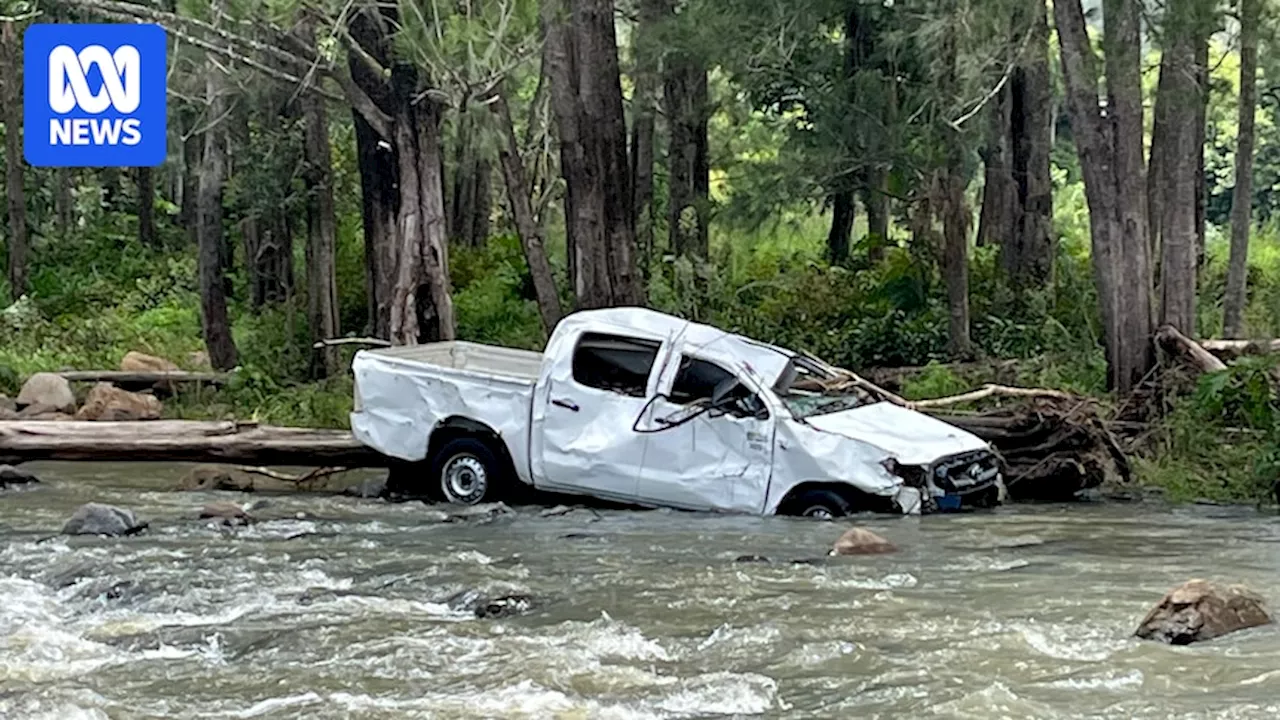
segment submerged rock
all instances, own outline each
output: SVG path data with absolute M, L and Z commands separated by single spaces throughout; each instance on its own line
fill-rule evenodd
M 98 382 L 89 392 L 83 405 L 74 417 L 78 420 L 103 421 L 131 421 L 159 419 L 163 408 L 161 401 L 153 395 L 126 391 L 106 382 Z
M 881 536 L 867 529 L 854 527 L 848 530 L 837 539 L 830 553 L 832 555 L 854 555 L 877 554 L 896 552 L 898 548 Z
M 525 614 L 536 608 L 537 604 L 533 597 L 525 594 L 511 594 L 496 596 L 487 596 L 476 590 L 467 590 L 451 596 L 445 603 L 453 610 L 473 613 L 479 619 L 494 619 Z
M 1136 637 L 1178 645 L 1208 640 L 1239 630 L 1269 624 L 1273 621 L 1261 597 L 1240 585 L 1222 586 L 1200 579 L 1193 579 L 1171 590 L 1143 620 L 1135 633 Z
M 734 563 L 770 563 L 771 561 L 769 558 L 761 555 L 747 554 L 749 555 L 740 555 L 734 559 Z
M 36 373 L 29 378 L 22 387 L 16 400 L 16 405 L 23 408 L 34 405 L 42 406 L 53 412 L 74 413 L 76 406 L 75 397 L 68 381 L 54 373 Z
M 109 505 L 96 503 L 89 503 L 79 507 L 62 528 L 62 533 L 68 535 L 90 535 L 119 536 L 136 534 L 147 527 L 148 523 L 138 521 L 132 511 Z
M 189 470 L 179 482 L 178 489 L 183 490 L 212 490 L 235 491 L 251 491 L 255 490 L 254 477 L 248 473 L 229 467 L 218 465 L 197 465 Z
M 456 509 L 446 509 L 448 521 L 469 521 L 481 524 L 490 522 L 500 517 L 516 515 L 515 511 L 502 502 L 483 503 L 472 506 L 460 506 Z
M 366 478 L 358 484 L 347 487 L 341 493 L 346 496 L 367 499 L 372 499 L 384 497 L 387 492 L 387 477 Z
M 255 523 L 256 519 L 243 508 L 235 503 L 225 502 L 218 502 L 204 505 L 199 513 L 198 518 L 202 520 L 219 520 L 222 525 L 229 526 L 245 526 Z
M 33 474 L 29 472 L 10 465 L 0 464 L 0 488 L 17 485 L 22 485 L 38 483 L 39 479 Z

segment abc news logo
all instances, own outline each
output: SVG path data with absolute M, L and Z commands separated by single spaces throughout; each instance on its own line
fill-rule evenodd
M 46 24 L 29 26 L 24 36 L 25 115 L 26 129 L 24 147 L 27 160 L 34 166 L 119 167 L 160 165 L 167 154 L 166 101 L 166 42 L 163 29 L 157 25 L 127 24 L 70 25 Z
M 78 53 L 67 45 L 60 45 L 49 53 L 49 74 L 48 103 L 53 113 L 66 114 L 79 109 L 86 113 L 99 114 L 111 108 L 122 114 L 135 113 L 141 101 L 140 58 L 137 48 L 131 45 L 123 45 L 112 53 L 100 45 L 87 46 Z M 141 122 L 137 118 L 50 119 L 50 143 L 54 145 L 137 145 L 141 140 Z M 101 87 L 96 93 L 90 90 L 86 71 L 95 68 L 102 74 Z

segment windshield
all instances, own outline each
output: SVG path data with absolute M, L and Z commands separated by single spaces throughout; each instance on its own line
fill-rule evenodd
M 830 367 L 802 356 L 793 356 L 773 387 L 775 393 L 795 418 L 799 419 L 846 410 L 877 402 L 881 399 L 868 389 L 851 374 L 842 374 Z

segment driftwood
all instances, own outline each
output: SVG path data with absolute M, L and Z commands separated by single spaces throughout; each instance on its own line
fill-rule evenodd
M 939 398 L 913 401 L 908 404 L 914 408 L 925 408 L 951 406 L 995 396 L 1025 398 L 1047 398 L 1063 400 L 1075 400 L 1079 397 L 1066 392 L 1041 388 L 1025 388 L 988 384 L 979 389 L 965 393 Z
M 390 347 L 392 343 L 383 339 L 371 337 L 351 337 L 347 338 L 334 338 L 324 339 L 313 343 L 313 349 L 319 349 L 324 347 L 354 344 L 365 345 L 377 347 Z
M 363 445 L 348 431 L 266 426 L 226 421 L 161 421 L 140 422 L 0 421 L 0 462 L 19 462 L 37 460 L 160 461 L 225 462 L 254 465 L 312 465 L 318 462 L 333 466 L 358 467 L 387 466 L 388 459 Z
M 303 485 L 328 476 L 348 471 L 347 467 L 324 467 L 316 468 L 300 475 L 294 475 L 277 471 L 264 467 L 237 466 L 237 469 L 243 472 L 258 475 L 299 485 Z
M 1216 355 L 1231 357 L 1244 355 L 1276 353 L 1280 351 L 1280 340 L 1204 340 L 1199 343 L 1203 348 Z
M 1175 328 L 1169 325 L 1160 327 L 1156 335 L 1157 342 L 1167 351 L 1185 359 L 1202 372 L 1207 373 L 1226 369 L 1226 364 L 1207 350 L 1200 344 L 1189 338 Z
M 930 413 L 991 443 L 1006 461 L 1005 482 L 1012 499 L 1027 501 L 1063 501 L 1072 499 L 1080 491 L 1094 488 L 1105 482 L 1124 483 L 1130 479 L 1131 469 L 1125 454 L 1091 402 L 1079 401 L 1069 405 L 1060 401 L 1050 401 L 1031 408 L 1022 408 L 984 415 L 965 415 L 937 412 Z

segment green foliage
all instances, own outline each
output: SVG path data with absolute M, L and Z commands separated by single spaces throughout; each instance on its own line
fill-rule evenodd
M 1250 502 L 1266 500 L 1274 496 L 1276 483 L 1280 478 L 1280 407 L 1275 388 L 1278 361 L 1268 357 L 1246 357 L 1238 360 L 1225 370 L 1202 376 L 1192 394 L 1176 399 L 1173 407 L 1157 427 L 1157 444 L 1139 464 L 1139 476 L 1145 483 L 1166 488 L 1171 498 L 1181 500 L 1202 498 L 1223 502 Z

